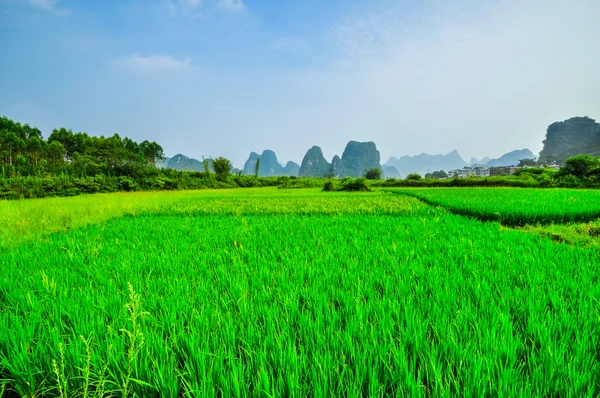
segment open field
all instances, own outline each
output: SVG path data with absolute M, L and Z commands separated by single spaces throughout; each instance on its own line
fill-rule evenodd
M 505 225 L 518 226 L 529 224 L 542 224 L 592 221 L 600 217 L 600 190 L 548 189 L 486 188 L 393 188 L 385 191 L 416 197 L 429 204 L 443 207 L 456 214 L 473 217 L 483 221 L 498 221 Z
M 597 396 L 600 392 L 600 252 L 569 246 L 548 239 L 459 216 L 407 196 L 388 193 L 323 193 L 316 190 L 241 190 L 107 195 L 0 204 L 0 219 L 22 223 L 18 233 L 1 223 L 0 234 L 12 244 L 0 248 L 0 384 L 22 396 L 482 396 Z M 42 206 L 47 213 L 45 224 L 33 219 Z M 589 201 L 577 202 L 585 212 L 594 207 Z M 542 191 L 522 191 L 530 198 Z M 445 189 L 450 198 L 458 198 L 453 190 Z

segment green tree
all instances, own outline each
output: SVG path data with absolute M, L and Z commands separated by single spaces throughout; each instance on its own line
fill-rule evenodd
M 25 148 L 25 141 L 16 134 L 5 130 L 0 133 L 0 150 L 6 153 L 5 163 L 12 166 L 14 158 Z
M 410 173 L 406 178 L 406 180 L 410 180 L 417 181 L 422 179 L 421 175 L 420 175 L 416 173 Z
M 519 167 L 523 167 L 528 166 L 533 167 L 537 165 L 537 161 L 535 159 L 529 158 L 523 158 L 525 159 L 520 159 L 517 166 Z
M 260 157 L 258 157 L 256 161 L 255 168 L 255 177 L 257 178 L 259 174 L 260 164 Z
M 207 176 L 208 175 L 211 173 L 210 166 L 211 161 L 210 160 L 203 157 L 202 164 L 203 162 L 204 174 L 205 172 Z
M 148 165 L 155 165 L 159 161 L 164 161 L 165 157 L 164 155 L 163 148 L 155 142 L 144 141 L 139 145 L 139 149 L 143 157 Z M 134 143 L 127 142 L 126 144 L 131 147 Z
M 571 157 L 567 159 L 564 166 L 560 170 L 558 174 L 560 176 L 572 175 L 578 178 L 585 178 L 591 174 L 595 174 L 596 169 L 600 168 L 600 160 L 590 155 L 585 154 Z
M 26 149 L 28 153 L 28 154 L 33 161 L 36 166 L 38 165 L 39 159 L 42 152 L 42 140 L 41 140 L 36 136 L 32 136 L 34 137 L 29 138 L 26 144 Z
M 50 160 L 55 164 L 57 164 L 63 161 L 65 156 L 66 151 L 63 145 L 58 141 L 52 141 L 48 146 L 47 153 Z
M 229 177 L 231 170 L 232 166 L 231 161 L 222 156 L 213 160 L 213 168 L 217 177 L 217 179 L 221 181 L 225 181 Z
M 442 170 L 438 170 L 440 171 L 435 171 L 432 173 L 430 178 L 437 179 L 439 179 L 448 178 L 448 174 L 444 171 Z
M 382 170 L 378 168 L 373 168 L 366 170 L 364 177 L 368 180 L 380 180 L 382 177 Z
M 333 167 L 331 167 L 324 176 L 326 178 L 333 179 L 335 176 L 335 172 Z

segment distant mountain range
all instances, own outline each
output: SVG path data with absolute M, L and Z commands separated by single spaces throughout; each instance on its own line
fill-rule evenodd
M 419 174 L 423 176 L 427 173 L 440 170 L 450 170 L 463 167 L 468 164 L 463 159 L 456 150 L 455 150 L 447 154 L 431 155 L 423 153 L 415 156 L 402 156 L 398 158 L 391 156 L 384 166 L 393 167 L 398 171 L 400 177 L 406 177 L 408 174 L 415 173 Z
M 517 165 L 521 159 L 533 159 L 537 157 L 528 149 L 522 149 L 520 150 L 515 150 L 507 153 L 496 159 L 492 159 L 481 165 L 488 167 L 497 167 L 506 166 Z
M 384 166 L 384 174 L 386 174 L 386 169 L 392 167 L 396 169 L 399 175 L 403 178 L 412 173 L 416 173 L 423 176 L 428 173 L 441 170 L 445 171 L 462 168 L 466 166 L 476 166 L 495 167 L 515 165 L 519 163 L 519 160 L 526 158 L 535 158 L 534 154 L 527 148 L 522 150 L 515 150 L 503 155 L 499 158 L 493 159 L 486 157 L 480 160 L 474 158 L 468 163 L 461 157 L 459 153 L 455 150 L 447 154 L 431 155 L 423 153 L 415 156 L 390 157 Z
M 256 171 L 256 165 L 258 160 L 260 159 L 258 174 L 260 176 L 266 177 L 273 176 L 298 176 L 301 167 L 296 163 L 292 161 L 288 161 L 284 167 L 280 164 L 274 151 L 266 149 L 260 156 L 256 152 L 251 152 L 248 159 L 245 163 L 243 169 L 243 173 L 247 175 L 254 175 Z
M 317 146 L 310 148 L 304 157 L 300 167 L 299 176 L 304 177 L 359 177 L 364 175 L 366 170 L 374 168 L 381 169 L 380 160 L 380 154 L 374 142 L 364 142 L 350 141 L 346 146 L 341 158 L 337 155 L 334 156 L 330 164 L 324 157 L 321 148 Z
M 260 155 L 252 151 L 243 168 L 243 174 L 254 175 L 257 163 L 260 158 L 258 176 L 300 176 L 323 177 L 327 176 L 340 177 L 358 177 L 363 175 L 368 168 L 381 168 L 385 178 L 403 178 L 412 173 L 423 175 L 441 170 L 445 171 L 470 166 L 496 167 L 517 165 L 521 159 L 533 159 L 537 157 L 528 149 L 513 150 L 493 160 L 488 157 L 480 159 L 473 158 L 467 163 L 456 150 L 445 154 L 432 155 L 424 153 L 414 156 L 391 157 L 382 167 L 380 163 L 380 154 L 374 142 L 365 142 L 349 141 L 341 157 L 336 154 L 329 163 L 324 157 L 320 147 L 314 146 L 308 150 L 300 165 L 290 160 L 284 165 L 279 162 L 274 151 L 267 149 Z M 600 124 L 588 117 L 574 117 L 563 121 L 552 123 L 548 128 L 538 162 L 563 164 L 568 157 L 580 154 L 588 154 L 600 157 Z M 168 158 L 157 166 L 178 170 L 193 171 L 204 171 L 203 162 L 177 153 L 173 158 Z M 209 169 L 212 162 L 209 158 Z
M 468 165 L 469 166 L 480 165 L 484 165 L 488 163 L 491 159 L 489 157 L 485 157 L 480 160 L 475 159 L 477 158 L 472 157 Z
M 203 162 L 193 158 L 191 158 L 181 154 L 177 154 L 171 158 L 166 158 L 164 162 L 158 163 L 157 166 L 163 168 L 168 168 L 180 171 L 204 171 L 204 167 Z M 212 169 L 212 160 L 209 159 L 209 168 Z
M 330 176 L 339 178 L 363 176 L 366 170 L 373 168 L 381 169 L 385 178 L 403 178 L 412 173 L 417 173 L 423 176 L 434 171 L 442 170 L 446 171 L 467 166 L 481 166 L 492 167 L 514 165 L 521 159 L 535 157 L 528 149 L 511 151 L 497 159 L 484 158 L 480 160 L 473 159 L 467 164 L 456 150 L 444 155 L 430 155 L 424 153 L 414 156 L 391 157 L 382 167 L 380 163 L 380 155 L 374 142 L 364 142 L 350 141 L 347 145 L 341 158 L 336 154 L 330 163 L 324 157 L 320 147 L 314 146 L 308 150 L 300 166 L 292 161 L 287 162 L 284 167 L 279 161 L 274 151 L 267 149 L 260 155 L 252 151 L 242 170 L 245 175 L 255 175 L 256 165 L 260 158 L 258 175 L 262 177 L 279 176 L 322 177 Z M 202 161 L 179 154 L 167 159 L 157 166 L 182 171 L 204 171 L 204 165 Z M 210 171 L 212 169 L 212 159 L 208 159 Z

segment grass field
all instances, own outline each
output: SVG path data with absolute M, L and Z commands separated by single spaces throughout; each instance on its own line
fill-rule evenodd
M 550 189 L 489 188 L 394 188 L 385 191 L 416 197 L 429 204 L 443 207 L 456 214 L 472 217 L 485 221 L 498 221 L 505 225 L 518 226 L 529 224 L 541 224 L 579 222 L 586 222 L 600 218 L 600 190 Z
M 0 204 L 0 219 L 20 223 L 19 230 L 0 224 L 3 243 L 0 259 L 0 387 L 23 396 L 273 396 L 597 396 L 600 392 L 600 252 L 566 245 L 545 238 L 462 217 L 407 196 L 388 193 L 324 193 L 314 190 L 248 190 L 106 195 Z M 47 212 L 45 224 L 34 218 L 41 207 Z

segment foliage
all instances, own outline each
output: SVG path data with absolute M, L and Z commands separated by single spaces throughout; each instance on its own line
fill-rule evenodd
M 322 190 L 328 192 L 335 191 L 335 187 L 333 182 L 332 180 L 328 180 L 323 187 Z
M 412 173 L 412 174 L 407 175 L 406 180 L 413 181 L 418 181 L 422 179 L 422 177 L 421 175 L 416 173 Z
M 3 202 L 0 215 L 28 206 L 30 218 L 62 208 L 61 201 L 82 206 L 49 221 L 61 227 L 61 218 L 96 217 L 97 210 L 126 202 L 135 207 L 141 198 L 159 203 L 133 216 L 54 234 L 5 249 L 0 258 L 0 373 L 5 393 L 23 396 L 126 396 L 598 396 L 600 368 L 597 360 L 600 328 L 597 318 L 600 286 L 597 282 L 600 256 L 597 251 L 565 246 L 546 239 L 457 216 L 405 196 L 376 193 L 368 195 L 268 189 L 190 192 L 117 194 L 23 202 Z M 455 192 L 443 190 L 451 199 Z
M 530 158 L 522 158 L 524 159 L 520 159 L 517 165 L 519 167 L 524 167 L 526 166 L 533 167 L 537 165 L 537 163 L 536 159 Z
M 217 178 L 220 181 L 226 181 L 230 174 L 232 168 L 232 164 L 230 160 L 229 160 L 224 157 L 219 157 L 213 160 L 213 168 Z
M 565 165 L 560 170 L 558 176 L 564 176 L 571 175 L 577 178 L 582 179 L 590 177 L 600 177 L 599 168 L 600 170 L 600 159 L 594 157 L 590 155 L 584 154 L 582 155 L 575 156 L 566 160 Z
M 428 173 L 425 175 L 425 179 L 443 179 L 448 178 L 448 174 L 443 170 L 438 170 L 440 171 L 435 171 L 432 173 Z
M 382 170 L 379 168 L 373 168 L 366 170 L 364 177 L 369 180 L 381 180 L 382 178 Z
M 36 176 L 64 174 L 77 177 L 84 177 L 98 175 L 136 177 L 147 168 L 151 167 L 164 158 L 162 147 L 156 143 L 145 141 L 138 143 L 128 138 L 122 138 L 116 134 L 110 137 L 96 137 L 83 133 L 75 133 L 64 128 L 53 130 L 46 142 L 42 136 L 41 131 L 26 124 L 22 125 L 5 117 L 0 117 L 0 166 L 3 177 Z
M 370 189 L 366 182 L 364 178 L 346 178 L 342 180 L 342 186 L 339 190 L 343 191 L 355 192 L 360 191 L 369 192 Z

